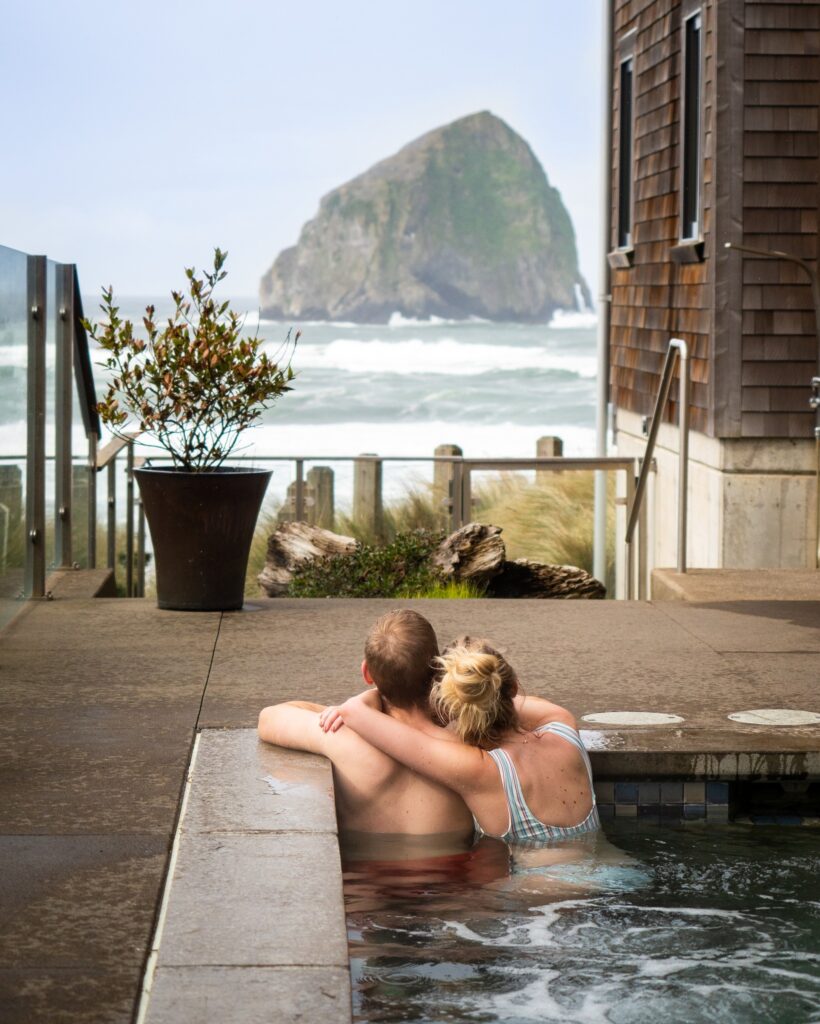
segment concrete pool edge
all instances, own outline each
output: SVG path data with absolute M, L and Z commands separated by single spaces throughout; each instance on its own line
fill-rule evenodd
M 349 1024 L 351 1017 L 349 962 L 331 768 L 325 759 L 262 744 L 253 730 L 205 730 L 199 733 L 172 852 L 137 1018 L 138 1024 L 183 1024 L 195 1019 L 232 1019 L 238 1005 L 247 1024 L 274 1019 L 283 1024 L 308 1019 L 317 1024 Z

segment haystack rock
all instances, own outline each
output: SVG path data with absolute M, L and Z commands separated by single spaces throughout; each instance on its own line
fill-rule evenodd
M 304 226 L 297 245 L 282 251 L 261 281 L 260 300 L 264 316 L 286 320 L 345 319 L 360 322 L 386 322 L 395 311 L 407 317 L 484 318 L 497 321 L 545 322 L 557 308 L 576 308 L 579 294 L 589 305 L 589 291 L 579 272 L 573 225 L 557 190 L 553 188 L 528 144 L 497 116 L 483 111 L 427 133 L 392 156 L 322 198 L 317 216 Z

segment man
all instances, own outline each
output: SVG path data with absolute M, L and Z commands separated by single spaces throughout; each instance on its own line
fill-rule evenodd
M 259 715 L 258 734 L 263 741 L 324 755 L 332 761 L 339 825 L 349 831 L 414 835 L 454 833 L 465 839 L 473 834 L 473 818 L 460 797 L 440 784 L 426 780 L 382 753 L 349 729 L 326 733 L 318 726 L 323 705 L 294 701 L 265 708 Z M 377 687 L 385 713 L 427 734 L 450 740 L 456 737 L 431 721 L 428 699 L 434 676 L 434 660 L 439 654 L 436 636 L 431 624 L 415 611 L 404 609 L 388 613 L 377 621 L 367 637 L 362 672 L 366 685 Z

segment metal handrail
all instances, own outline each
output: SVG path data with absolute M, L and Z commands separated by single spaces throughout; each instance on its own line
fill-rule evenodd
M 664 408 L 668 399 L 676 360 L 680 360 L 679 416 L 678 543 L 677 571 L 684 574 L 687 570 L 687 523 L 689 412 L 689 351 L 685 340 L 673 337 L 669 343 L 647 441 L 647 447 L 641 462 L 641 467 L 628 519 L 625 539 L 627 544 L 631 543 L 638 521 Z

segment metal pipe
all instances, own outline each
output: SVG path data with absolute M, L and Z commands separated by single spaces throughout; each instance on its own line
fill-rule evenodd
M 73 265 L 57 265 L 55 272 L 56 299 L 58 308 L 56 321 L 55 416 L 55 538 L 54 565 L 59 568 L 70 568 L 72 564 L 72 408 L 73 382 L 74 316 L 74 288 Z
M 126 597 L 134 596 L 133 589 L 134 573 L 134 446 L 132 441 L 127 446 L 126 510 Z
M 6 505 L 0 502 L 0 514 L 3 518 L 2 546 L 0 549 L 0 575 L 5 575 L 7 569 L 8 551 L 8 543 L 10 527 L 10 508 Z
M 660 385 L 651 421 L 647 444 L 641 466 L 633 503 L 627 506 L 629 511 L 626 533 L 626 542 L 631 543 L 639 517 L 663 412 L 670 392 L 675 361 L 680 360 L 679 418 L 678 556 L 678 572 L 686 573 L 687 557 L 688 473 L 689 394 L 688 347 L 683 339 L 671 338 L 662 371 Z
M 468 464 L 463 466 L 462 481 L 462 490 L 461 507 L 462 525 L 472 522 L 473 516 L 472 517 L 473 506 L 472 493 L 471 466 Z
M 625 534 L 625 568 L 626 572 L 625 591 L 626 600 L 633 600 L 636 596 L 635 575 L 635 553 L 632 534 L 628 528 Z M 636 481 L 634 473 L 626 472 L 626 508 L 629 513 L 639 507 L 639 502 L 636 496 Z
M 47 315 L 46 256 L 29 256 L 27 263 L 27 440 L 26 463 L 26 502 L 25 517 L 27 538 L 24 574 L 24 593 L 27 598 L 43 597 L 45 592 L 45 466 L 46 370 L 46 319 Z
M 137 536 L 137 573 L 136 596 L 140 597 L 144 597 L 145 593 L 145 549 L 146 523 L 144 507 L 141 497 L 138 500 Z
M 600 222 L 601 226 L 597 344 L 597 358 L 596 453 L 600 458 L 607 455 L 609 332 L 611 298 L 608 254 L 611 242 L 612 164 L 611 140 L 612 126 L 612 81 L 613 7 L 611 0 L 603 0 L 603 71 L 602 80 Z M 604 583 L 606 572 L 607 473 L 597 469 L 594 479 L 594 532 L 593 575 Z
M 453 531 L 458 530 L 463 524 L 462 510 L 463 498 L 463 462 L 460 460 L 453 463 L 453 471 L 451 485 L 451 493 L 452 497 L 451 506 L 451 527 Z
M 96 569 L 97 549 L 97 455 L 98 437 L 96 433 L 92 431 L 88 434 L 88 502 L 87 531 L 88 569 Z
M 109 569 L 113 570 L 116 577 L 116 459 L 111 459 L 107 465 L 107 564 Z
M 305 519 L 305 499 L 304 476 L 304 461 L 301 459 L 296 459 L 296 474 L 294 504 L 294 517 L 295 521 L 300 522 Z
M 689 357 L 687 344 L 680 339 L 673 339 L 669 345 L 677 344 L 680 352 L 679 397 L 679 476 L 678 499 L 678 560 L 677 571 L 684 574 L 687 570 L 688 467 L 689 435 Z

